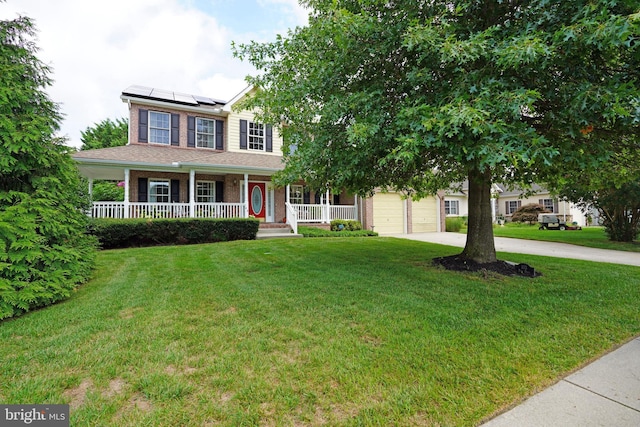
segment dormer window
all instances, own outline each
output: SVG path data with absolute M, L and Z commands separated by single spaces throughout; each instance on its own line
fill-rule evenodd
M 268 152 L 273 152 L 273 130 L 272 126 L 241 119 L 240 122 L 240 134 L 239 149 L 246 150 Z

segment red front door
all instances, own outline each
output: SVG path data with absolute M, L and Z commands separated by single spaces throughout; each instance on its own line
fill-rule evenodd
M 250 182 L 248 187 L 249 197 L 249 213 L 250 215 L 264 220 L 266 215 L 266 183 L 256 183 Z

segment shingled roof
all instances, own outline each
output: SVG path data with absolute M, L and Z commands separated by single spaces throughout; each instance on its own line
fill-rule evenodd
M 137 167 L 183 167 L 188 168 L 211 169 L 259 171 L 262 173 L 275 172 L 284 168 L 282 156 L 264 154 L 229 152 L 201 150 L 166 146 L 158 146 L 143 144 L 132 144 L 124 146 L 82 151 L 72 154 L 73 158 L 80 164 L 90 164 L 113 165 Z

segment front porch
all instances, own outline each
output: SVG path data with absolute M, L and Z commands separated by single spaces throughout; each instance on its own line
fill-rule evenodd
M 245 218 L 249 217 L 249 206 L 245 203 L 173 203 L 97 201 L 93 203 L 88 215 L 93 218 L 112 218 L 116 219 L 135 218 L 147 218 L 151 219 L 164 218 Z M 329 224 L 333 219 L 350 220 L 357 220 L 357 204 L 351 205 L 333 205 L 329 203 L 319 204 L 293 204 L 285 202 L 287 215 L 282 221 L 290 225 L 294 233 L 297 233 L 298 223 Z

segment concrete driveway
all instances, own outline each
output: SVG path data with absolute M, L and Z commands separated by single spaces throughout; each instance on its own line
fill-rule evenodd
M 590 248 L 562 243 L 495 237 L 496 252 L 505 252 L 538 255 L 591 261 L 640 266 L 640 252 L 630 252 Z M 465 247 L 466 235 L 461 233 L 445 232 L 433 232 L 431 233 L 395 234 L 387 236 L 460 247 Z

